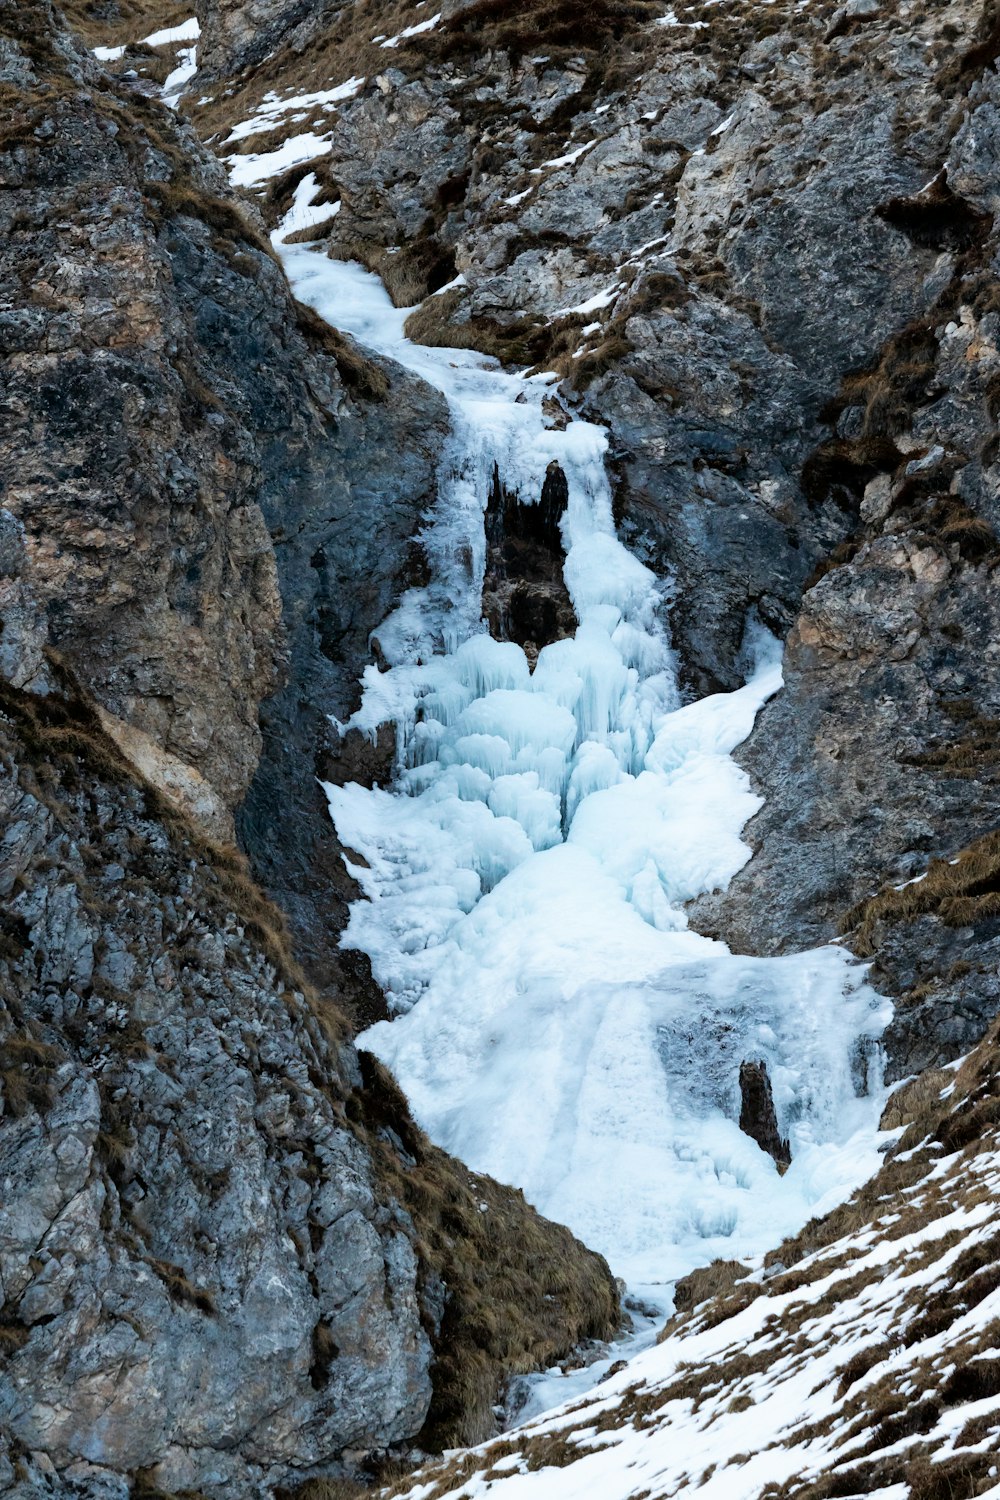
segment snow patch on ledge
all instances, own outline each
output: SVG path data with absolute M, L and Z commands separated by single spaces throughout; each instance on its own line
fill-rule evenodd
M 291 235 L 327 222 L 339 213 L 341 206 L 339 199 L 332 203 L 317 205 L 312 201 L 321 188 L 314 172 L 309 172 L 297 185 L 294 192 L 292 204 L 283 217 L 279 226 L 271 235 L 271 243 L 278 249 Z
M 230 146 L 252 134 L 274 129 L 285 115 L 320 108 L 329 109 L 336 104 L 356 96 L 365 83 L 364 77 L 353 77 L 332 88 L 282 97 L 272 91 L 265 95 L 259 107 L 251 117 L 237 124 L 230 133 L 225 143 Z

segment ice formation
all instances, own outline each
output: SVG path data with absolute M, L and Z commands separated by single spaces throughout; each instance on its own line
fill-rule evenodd
M 386 668 L 368 667 L 355 727 L 398 726 L 398 773 L 390 788 L 328 787 L 329 807 L 366 899 L 354 905 L 344 943 L 365 950 L 396 1014 L 360 1040 L 394 1069 L 428 1133 L 476 1169 L 521 1186 L 532 1203 L 600 1250 L 634 1289 L 665 1302 L 674 1278 L 709 1258 L 755 1255 L 846 1192 L 878 1164 L 879 1038 L 889 1009 L 838 947 L 769 960 L 742 957 L 688 929 L 683 903 L 728 881 L 749 856 L 740 830 L 760 804 L 730 755 L 781 681 L 778 647 L 761 631 L 748 633 L 746 685 L 737 691 L 682 704 L 666 627 L 667 586 L 617 540 L 605 467 L 606 432 L 585 421 L 550 424 L 552 377 L 514 374 L 472 351 L 412 346 L 378 278 L 306 246 L 286 246 L 275 236 L 297 294 L 331 323 L 431 381 L 448 399 L 453 432 L 424 536 L 433 581 L 409 592 L 376 635 Z M 566 474 L 569 498 L 562 524 L 566 584 L 580 623 L 574 637 L 543 647 L 532 671 L 520 646 L 491 639 L 480 618 L 486 549 L 482 512 L 495 474 L 523 503 L 537 500 L 552 461 Z M 793 1161 L 785 1176 L 738 1126 L 740 1061 L 766 1061 L 782 1133 L 790 1137 Z

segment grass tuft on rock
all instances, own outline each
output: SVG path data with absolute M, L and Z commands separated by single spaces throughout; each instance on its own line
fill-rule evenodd
M 932 860 L 924 877 L 901 886 L 887 885 L 874 895 L 854 905 L 841 919 L 839 931 L 850 937 L 851 947 L 859 956 L 868 957 L 876 951 L 877 924 L 911 921 L 931 914 L 950 927 L 973 926 L 985 920 L 1000 917 L 1000 830 L 993 830 L 971 844 L 951 858 Z
M 390 383 L 388 375 L 378 363 L 364 354 L 354 340 L 334 328 L 309 306 L 296 300 L 295 307 L 297 325 L 308 343 L 334 359 L 343 384 L 357 396 L 377 402 L 384 401 L 389 391 Z

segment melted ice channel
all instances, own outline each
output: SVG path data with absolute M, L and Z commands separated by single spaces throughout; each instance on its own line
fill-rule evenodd
M 754 1256 L 843 1195 L 875 1168 L 880 1085 L 877 1045 L 889 1008 L 836 946 L 774 960 L 742 957 L 688 929 L 683 903 L 726 883 L 749 856 L 739 833 L 760 803 L 730 756 L 781 679 L 777 647 L 763 632 L 751 645 L 744 688 L 682 704 L 665 626 L 665 587 L 616 539 L 605 462 L 607 433 L 583 420 L 555 429 L 542 406 L 553 377 L 524 378 L 473 352 L 414 346 L 378 278 L 306 246 L 280 246 L 295 292 L 331 323 L 424 377 L 447 397 L 453 429 L 424 538 L 434 581 L 408 593 L 377 635 L 388 668 L 367 668 L 362 705 L 351 723 L 370 733 L 387 721 L 398 726 L 398 770 L 391 788 L 327 787 L 330 809 L 365 898 L 354 905 L 344 942 L 367 953 L 396 1017 L 371 1028 L 360 1041 L 393 1068 L 430 1136 L 480 1171 L 521 1186 L 530 1201 L 601 1251 L 634 1289 L 665 1302 L 675 1277 L 715 1256 Z M 481 621 L 485 504 L 494 472 L 525 502 L 536 501 L 553 459 L 567 475 L 565 579 L 580 623 L 575 636 L 543 648 L 532 671 L 520 646 L 491 640 Z M 794 1161 L 785 1176 L 738 1126 L 740 1062 L 765 1060 Z

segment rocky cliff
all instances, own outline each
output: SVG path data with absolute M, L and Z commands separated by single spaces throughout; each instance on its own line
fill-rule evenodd
M 944 167 L 959 108 L 976 70 L 949 59 L 980 21 L 977 5 L 954 3 L 921 13 L 916 7 L 696 5 L 662 15 L 654 5 L 525 6 L 484 1 L 446 6 L 433 29 L 406 7 L 309 8 L 270 6 L 267 58 L 230 51 L 226 88 L 192 101 L 192 118 L 239 174 L 280 207 L 309 169 L 341 209 L 321 230 L 335 254 L 357 256 L 380 271 L 398 304 L 414 303 L 460 276 L 461 284 L 422 303 L 413 335 L 428 342 L 466 343 L 564 374 L 586 412 L 610 425 L 616 443 L 623 533 L 677 583 L 672 623 L 689 684 L 700 689 L 737 681 L 739 651 L 748 609 L 784 635 L 814 569 L 854 528 L 850 506 L 802 468 L 828 431 L 825 417 L 844 375 L 869 365 L 892 335 L 933 308 L 951 278 L 955 255 L 981 208 L 940 209 L 938 232 L 909 234 L 905 203 Z M 302 141 L 302 162 L 275 176 L 269 154 L 285 140 Z M 322 89 L 353 77 L 364 86 L 335 106 L 322 100 Z
M 2 987 L 3 1352 L 0 1485 L 15 1496 L 42 1493 L 57 1474 L 87 1493 L 125 1496 L 138 1480 L 164 1490 L 254 1496 L 314 1469 L 361 1462 L 418 1436 L 430 1445 L 488 1434 L 503 1380 L 613 1327 L 617 1296 L 603 1263 L 529 1210 L 520 1194 L 473 1176 L 430 1146 L 411 1123 L 404 1100 L 370 1064 L 360 1068 L 341 1012 L 308 989 L 290 957 L 279 913 L 260 895 L 239 855 L 216 848 L 159 791 L 138 779 L 60 663 L 51 662 L 44 696 L 4 687 L 0 719 L 3 740 Z
M 10 1494 L 122 1494 L 140 1487 L 248 1495 L 412 1441 L 440 1444 L 487 1436 L 502 1379 L 611 1328 L 615 1299 L 603 1266 L 507 1191 L 468 1176 L 420 1138 L 389 1078 L 355 1058 L 339 1015 L 372 1020 L 383 1003 L 363 960 L 336 950 L 351 886 L 315 780 L 384 780 L 394 747 L 339 735 L 373 631 L 424 565 L 417 538 L 446 431 L 442 402 L 414 377 L 369 357 L 293 303 L 266 234 L 297 204 L 328 209 L 304 234 L 379 271 L 417 342 L 475 348 L 559 376 L 566 405 L 610 429 L 619 534 L 670 581 L 673 642 L 691 695 L 737 685 L 761 625 L 785 640 L 785 684 L 739 755 L 765 805 L 746 831 L 754 856 L 728 890 L 697 902 L 690 920 L 743 952 L 777 954 L 840 937 L 898 1003 L 887 1041 L 890 1077 L 927 1070 L 884 1121 L 902 1139 L 862 1197 L 751 1272 L 730 1265 L 682 1289 L 666 1365 L 619 1382 L 575 1420 L 424 1475 L 435 1496 L 570 1470 L 603 1446 L 618 1464 L 572 1491 L 657 1493 L 717 1485 L 714 1494 L 974 1496 L 995 1486 L 994 1162 L 998 943 L 997 266 L 1000 23 L 992 0 L 652 4 L 652 0 L 417 2 L 204 1 L 197 67 L 174 120 L 154 95 L 168 64 L 143 38 L 188 16 L 159 2 L 94 4 L 67 11 L 88 46 L 125 46 L 104 71 L 37 6 L 3 12 L 5 376 L 0 665 L 7 797 L 2 931 L 5 1209 L 2 1407 Z M 486 610 L 493 632 L 535 649 L 573 628 L 559 584 L 558 472 L 545 505 L 520 507 L 497 480 L 489 500 Z M 783 1152 L 769 1091 L 747 1131 Z M 290 930 L 234 853 L 216 847 L 237 836 Z M 789 1412 L 796 1423 L 762 1437 L 758 1408 Z
M 12 309 L 5 316 L 9 407 L 3 438 L 8 504 L 26 526 L 35 586 L 46 602 L 50 637 L 100 703 L 105 726 L 137 764 L 216 838 L 231 839 L 237 807 L 246 841 L 273 889 L 282 893 L 308 962 L 322 981 L 335 980 L 328 933 L 338 922 L 338 857 L 315 783 L 330 713 L 348 713 L 368 637 L 419 560 L 415 534 L 430 491 L 444 421 L 437 397 L 399 370 L 388 376 L 294 305 L 259 222 L 226 192 L 224 172 L 162 105 L 136 90 L 115 94 L 91 63 L 55 52 L 34 86 L 27 68 L 45 66 L 46 35 L 35 27 L 30 60 L 11 50 L 4 273 Z
M 378 367 L 295 304 L 253 209 L 234 200 L 217 163 L 142 84 L 112 81 L 43 5 L 2 13 L 4 509 L 0 515 L 0 780 L 0 986 L 3 1357 L 0 1373 L 0 1489 L 15 1496 L 180 1491 L 255 1497 L 314 1472 L 355 1470 L 398 1445 L 477 1439 L 491 1431 L 506 1379 L 614 1329 L 618 1296 L 605 1264 L 530 1210 L 518 1193 L 471 1175 L 425 1141 L 391 1082 L 353 1052 L 350 1015 L 371 987 L 363 972 L 341 970 L 335 944 L 345 880 L 331 829 L 311 803 L 330 710 L 347 712 L 370 630 L 419 563 L 412 544 L 438 454 L 442 424 L 438 398 L 400 370 Z M 232 840 L 236 826 L 289 917 L 268 901 Z

